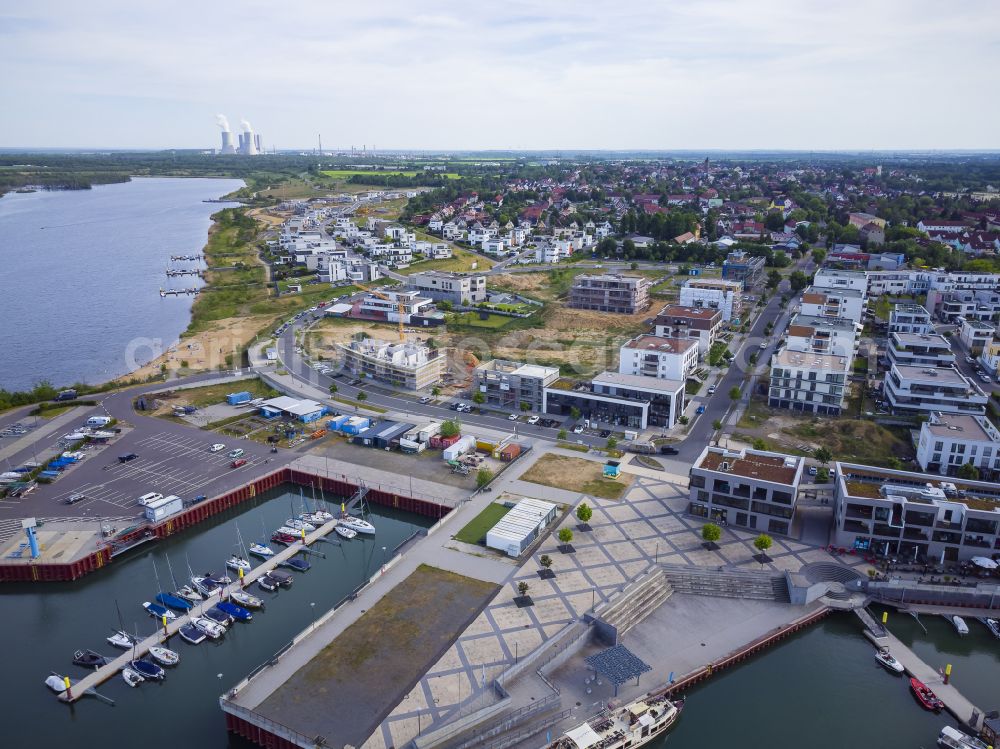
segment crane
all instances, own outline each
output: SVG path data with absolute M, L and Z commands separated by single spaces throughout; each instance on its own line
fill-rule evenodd
M 405 303 L 397 297 L 398 334 L 400 342 L 406 342 L 406 337 L 404 327 Z M 354 282 L 354 285 L 386 301 L 393 301 L 388 295 L 374 287 L 370 287 L 360 282 Z

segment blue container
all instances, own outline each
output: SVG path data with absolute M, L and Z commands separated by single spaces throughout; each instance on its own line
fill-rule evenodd
M 242 392 L 233 393 L 226 396 L 227 402 L 230 405 L 237 405 L 249 402 L 253 399 L 251 394 L 246 391 L 240 391 Z

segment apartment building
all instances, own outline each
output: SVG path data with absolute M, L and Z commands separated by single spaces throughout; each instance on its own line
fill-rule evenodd
M 739 282 L 742 290 L 749 290 L 763 281 L 766 261 L 764 257 L 751 256 L 746 251 L 735 251 L 728 254 L 722 265 L 722 279 Z
M 1000 340 L 994 339 L 985 346 L 978 359 L 979 363 L 988 371 L 992 374 L 996 375 L 1000 369 Z
M 927 474 L 837 462 L 836 467 L 834 528 L 832 541 L 834 545 L 879 555 L 935 564 L 945 561 L 958 562 L 980 555 L 988 556 L 1000 550 L 1000 484 L 951 478 L 946 481 L 930 481 Z
M 971 464 L 979 470 L 979 479 L 993 481 L 1000 472 L 1000 432 L 984 415 L 950 414 L 932 412 L 928 421 L 921 424 L 917 450 L 917 462 L 925 472 L 955 475 L 963 465 Z
M 377 294 L 373 293 L 367 294 L 358 305 L 358 311 L 360 315 L 374 318 L 390 322 L 397 322 L 401 319 L 406 324 L 419 323 L 428 318 L 433 310 L 433 300 L 420 296 L 418 291 L 400 291 L 386 290 Z
M 338 345 L 344 356 L 344 367 L 356 376 L 365 376 L 392 386 L 409 390 L 421 390 L 432 386 L 439 382 L 445 367 L 446 357 L 440 356 L 438 351 L 412 342 L 390 342 L 373 338 L 367 338 Z
M 831 318 L 845 318 L 857 323 L 861 322 L 865 312 L 867 295 L 865 291 L 848 288 L 840 288 L 836 289 L 812 286 L 804 291 L 801 298 L 800 312 L 804 315 Z
M 375 262 L 362 258 L 345 258 L 330 260 L 325 267 L 318 268 L 318 280 L 332 284 L 351 283 L 367 283 L 380 279 L 382 275 L 379 265 Z
M 417 292 L 422 296 L 438 302 L 445 301 L 457 306 L 469 306 L 486 301 L 486 275 L 470 275 L 431 271 L 408 275 L 405 284 L 407 288 Z
M 926 334 L 932 331 L 931 315 L 923 306 L 910 303 L 902 303 L 894 305 L 890 313 L 889 325 L 888 329 L 890 334 L 894 332 L 917 334 Z
M 768 406 L 810 413 L 839 415 L 843 409 L 852 360 L 852 356 L 823 354 L 790 350 L 786 347 L 779 350 L 772 355 L 768 396 Z
M 473 391 L 483 393 L 488 404 L 515 411 L 524 410 L 523 404 L 527 404 L 530 410 L 537 413 L 544 412 L 544 389 L 559 379 L 559 370 L 555 367 L 549 367 L 504 360 L 494 359 L 481 364 L 473 370 Z
M 685 381 L 681 379 L 669 379 L 649 377 L 624 373 L 605 371 L 592 378 L 590 385 L 592 394 L 599 398 L 610 397 L 646 403 L 648 408 L 645 424 L 641 428 L 652 426 L 670 428 L 677 424 L 684 411 L 685 403 Z
M 671 305 L 664 308 L 655 319 L 654 326 L 655 335 L 659 337 L 674 338 L 687 338 L 697 341 L 699 357 L 703 359 L 722 330 L 723 316 L 720 310 L 707 307 L 689 307 L 678 305 Z
M 950 367 L 955 364 L 956 358 L 949 341 L 943 336 L 939 334 L 927 334 L 890 332 L 887 350 L 887 358 L 889 365 L 897 364 L 914 367 Z
M 959 326 L 958 330 L 959 338 L 973 356 L 979 355 L 993 340 L 997 330 L 995 325 L 975 319 L 959 318 L 957 322 Z
M 742 295 L 743 287 L 740 282 L 733 280 L 707 279 L 688 279 L 680 289 L 680 305 L 686 307 L 720 310 L 723 322 L 728 322 L 741 319 L 743 312 Z
M 685 380 L 698 367 L 698 343 L 688 338 L 666 338 L 647 334 L 639 336 L 621 346 L 620 350 L 619 373 L 673 380 Z
M 690 470 L 688 514 L 727 525 L 771 534 L 788 535 L 790 531 L 804 465 L 804 458 L 751 449 L 733 450 L 706 446 Z
M 572 308 L 623 314 L 634 314 L 646 310 L 650 305 L 649 297 L 650 281 L 644 277 L 613 274 L 581 275 L 576 277 L 571 288 L 568 306 Z
M 954 366 L 936 367 L 908 366 L 894 363 L 884 380 L 884 395 L 894 412 L 923 413 L 937 412 L 975 414 L 984 413 L 988 397 L 978 386 L 959 372 Z
M 959 318 L 987 322 L 996 320 L 1000 315 L 1000 293 L 990 290 L 959 290 L 942 294 L 937 300 L 936 310 L 941 319 L 951 322 L 958 322 Z M 929 292 L 928 297 L 929 306 L 933 297 Z
M 813 277 L 813 287 L 817 289 L 850 289 L 867 294 L 868 286 L 867 273 L 863 271 L 851 271 L 824 267 L 819 269 Z
M 789 323 L 785 336 L 785 344 L 788 349 L 794 351 L 836 355 L 850 357 L 855 353 L 858 343 L 859 325 L 846 318 L 831 318 L 802 314 L 798 314 Z

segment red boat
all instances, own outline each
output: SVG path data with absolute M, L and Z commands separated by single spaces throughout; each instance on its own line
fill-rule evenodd
M 910 679 L 910 687 L 919 703 L 926 709 L 930 711 L 938 712 L 944 707 L 944 703 L 935 695 L 933 691 L 922 682 L 914 677 Z
M 285 545 L 289 545 L 297 542 L 299 539 L 289 534 L 275 532 L 271 537 L 271 541 Z

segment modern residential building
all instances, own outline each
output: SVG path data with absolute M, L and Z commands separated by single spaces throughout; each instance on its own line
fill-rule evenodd
M 674 380 L 606 371 L 594 377 L 591 382 L 592 392 L 597 395 L 644 401 L 648 403 L 649 409 L 646 423 L 643 427 L 655 426 L 669 429 L 675 425 L 684 413 L 686 393 L 684 380 Z
M 722 279 L 740 282 L 743 291 L 749 290 L 763 281 L 766 258 L 753 256 L 742 250 L 729 252 L 722 265 Z
M 904 333 L 926 334 L 932 331 L 931 314 L 921 305 L 909 303 L 900 303 L 894 305 L 890 312 L 889 325 L 888 329 L 890 334 L 895 332 Z
M 958 337 L 973 356 L 978 356 L 993 340 L 997 330 L 996 326 L 976 319 L 958 318 Z
M 822 267 L 815 273 L 813 280 L 813 287 L 827 289 L 850 289 L 866 293 L 868 289 L 867 273 L 863 271 L 853 271 Z
M 985 346 L 978 359 L 979 363 L 990 373 L 996 375 L 1000 369 L 1000 339 L 995 338 Z
M 690 470 L 688 511 L 691 515 L 724 524 L 772 534 L 789 535 L 795 511 L 799 485 L 805 462 L 803 458 L 752 449 L 732 450 L 709 446 L 704 449 Z
M 782 348 L 773 355 L 771 362 L 768 402 L 769 406 L 811 413 L 834 415 L 840 414 L 844 406 L 852 359 L 850 355 L 834 355 L 797 351 Z
M 382 274 L 378 263 L 362 258 L 330 259 L 325 269 L 321 266 L 318 270 L 318 280 L 336 285 L 356 282 L 367 283 L 381 278 Z
M 604 371 L 589 383 L 576 383 L 560 380 L 545 388 L 545 414 L 567 415 L 575 408 L 591 426 L 612 426 L 638 430 L 653 426 L 669 428 L 676 424 L 683 414 L 685 399 L 684 382 Z
M 972 319 L 987 322 L 997 320 L 1000 315 L 1000 294 L 996 290 L 974 289 L 964 289 L 960 290 L 949 291 L 939 295 L 928 291 L 928 306 L 935 302 L 935 310 L 941 319 L 951 322 L 957 322 L 959 318 Z
M 995 554 L 1000 548 L 1000 484 L 951 478 L 946 481 L 930 481 L 927 474 L 836 462 L 834 531 L 831 541 L 834 545 L 883 556 L 934 564 L 967 560 L 974 556 Z
M 1000 432 L 985 416 L 964 414 L 948 414 L 932 412 L 928 421 L 922 423 L 917 448 L 917 462 L 924 471 L 937 473 L 955 475 L 963 465 L 972 464 L 979 472 L 979 478 L 983 480 L 994 480 L 1000 471 Z
M 495 359 L 481 364 L 473 370 L 473 391 L 483 393 L 488 404 L 515 411 L 524 410 L 524 403 L 532 411 L 538 413 L 543 411 L 544 389 L 559 379 L 559 368 Z
M 677 305 L 672 305 L 664 308 L 655 319 L 655 336 L 670 338 L 685 338 L 696 340 L 698 344 L 699 357 L 704 358 L 715 340 L 722 330 L 723 316 L 720 310 L 707 307 L 692 307 Z
M 696 370 L 698 362 L 698 345 L 696 341 L 686 338 L 667 338 L 650 335 L 641 335 L 621 346 L 620 350 L 619 373 L 673 380 L 684 380 Z
M 859 325 L 846 318 L 829 318 L 812 315 L 798 314 L 790 322 L 785 333 L 785 343 L 788 350 L 852 357 L 857 348 Z
M 365 376 L 393 386 L 410 390 L 420 390 L 435 385 L 440 379 L 445 367 L 446 357 L 439 354 L 438 350 L 410 342 L 390 342 L 373 338 L 367 338 L 338 345 L 345 357 L 344 367 L 357 376 Z
M 801 298 L 800 312 L 804 315 L 831 318 L 844 318 L 860 324 L 864 315 L 866 304 L 866 292 L 848 288 L 828 288 L 812 286 L 804 291 Z
M 680 305 L 686 307 L 712 309 L 721 311 L 723 322 L 729 322 L 741 319 L 743 313 L 742 298 L 743 287 L 741 282 L 733 280 L 707 279 L 692 278 L 687 280 L 680 290 Z
M 377 293 L 366 294 L 357 306 L 358 316 L 398 323 L 402 317 L 403 324 L 432 325 L 443 323 L 443 315 L 435 314 L 432 300 L 422 296 L 416 291 L 403 291 L 388 290 Z
M 919 367 L 949 367 L 955 364 L 956 358 L 948 339 L 941 335 L 932 333 L 927 334 L 892 332 L 889 336 L 887 352 L 887 358 L 889 365 L 896 364 Z
M 978 414 L 984 413 L 988 397 L 978 386 L 959 372 L 954 366 L 942 367 L 927 367 L 893 364 L 884 381 L 884 396 L 895 412 L 923 413 L 935 412 Z
M 649 307 L 649 296 L 650 282 L 646 277 L 614 274 L 582 275 L 576 277 L 571 288 L 568 306 L 573 308 L 624 314 L 634 314 L 643 311 Z
M 409 275 L 406 280 L 406 287 L 417 292 L 422 296 L 429 298 L 437 302 L 446 301 L 457 306 L 470 306 L 486 300 L 486 277 L 482 275 L 472 275 L 430 271 Z

